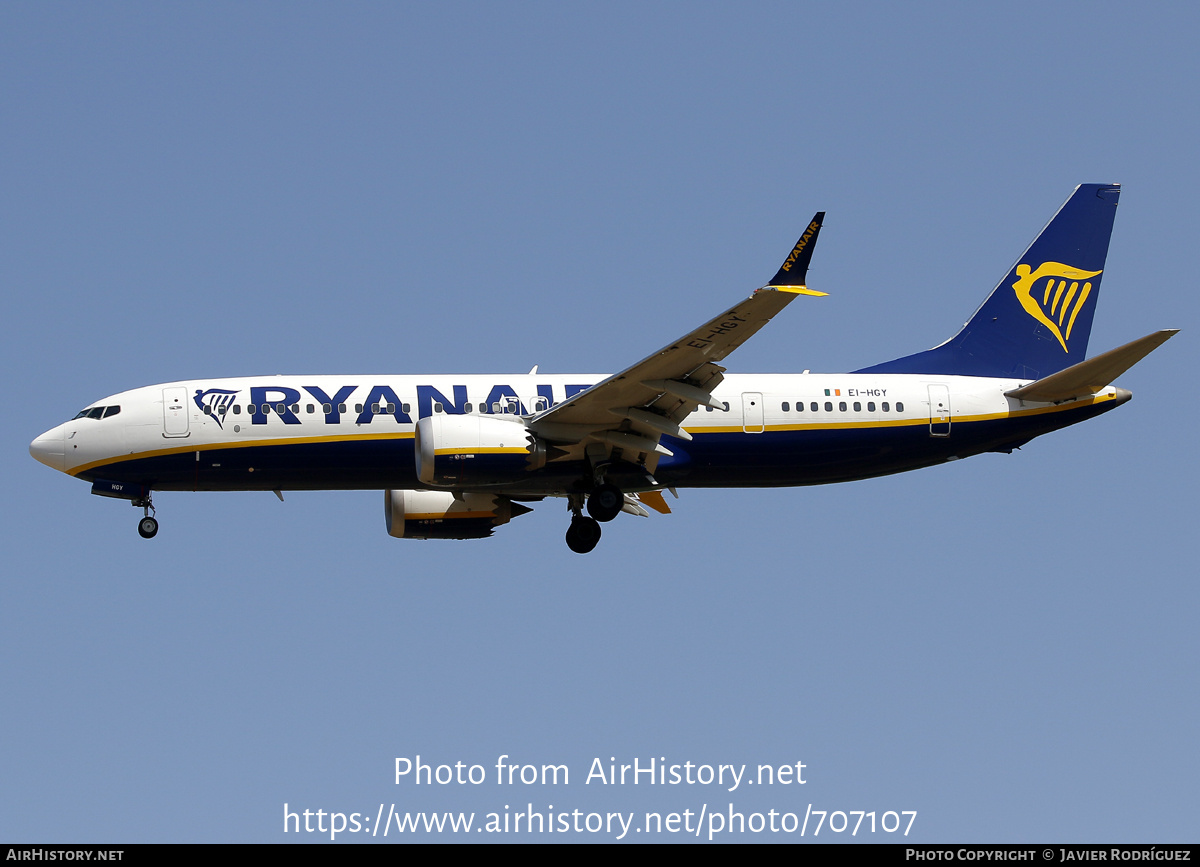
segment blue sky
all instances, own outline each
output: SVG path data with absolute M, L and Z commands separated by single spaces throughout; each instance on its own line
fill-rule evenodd
M 372 4 L 37 4 L 8 4 L 0 13 L 3 357 L 12 395 L 0 429 L 10 490 L 0 524 L 6 565 L 0 591 L 0 839 L 48 841 L 317 841 L 282 831 L 283 807 L 375 815 L 376 809 L 502 811 L 503 805 L 590 811 L 918 810 L 909 841 L 1174 841 L 1195 839 L 1198 760 L 1195 401 L 1183 391 L 1197 362 L 1189 264 L 1197 228 L 1191 178 L 1199 135 L 1194 10 L 1121 4 Z M 101 396 L 153 382 L 256 373 L 590 372 L 620 369 L 715 314 L 769 279 L 814 210 L 829 212 L 809 280 L 829 298 L 801 299 L 728 360 L 731 372 L 845 371 L 928 347 L 954 333 L 1077 183 L 1117 181 L 1124 187 L 1091 341 L 1093 354 L 1167 326 L 1184 332 L 1120 379 L 1135 400 L 1111 414 L 1025 446 L 913 474 L 825 488 L 683 492 L 670 517 L 619 518 L 587 558 L 566 550 L 562 504 L 548 502 L 481 543 L 408 542 L 386 536 L 377 492 L 159 495 L 160 535 L 149 544 L 135 534 L 135 511 L 31 460 L 28 441 Z M 594 760 L 807 765 L 804 787 L 602 786 L 583 782 Z M 567 763 L 569 786 L 395 786 L 394 759 L 419 755 L 430 764 Z

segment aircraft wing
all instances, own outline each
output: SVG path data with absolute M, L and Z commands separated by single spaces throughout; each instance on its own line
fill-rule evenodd
M 564 448 L 596 442 L 609 451 L 620 448 L 626 461 L 645 464 L 652 472 L 659 456 L 672 454 L 658 442 L 663 433 L 688 441 L 692 438 L 678 424 L 700 405 L 723 406 L 711 393 L 722 380 L 724 369 L 717 364 L 752 336 L 798 295 L 822 296 L 828 293 L 811 290 L 805 284 L 808 266 L 825 214 L 819 211 L 812 220 L 771 282 L 728 310 L 646 358 L 529 420 L 532 431 Z M 560 453 L 559 457 L 580 457 L 574 449 Z

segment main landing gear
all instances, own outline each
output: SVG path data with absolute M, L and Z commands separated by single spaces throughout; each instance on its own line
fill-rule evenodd
M 587 511 L 595 520 L 604 523 L 611 521 L 617 517 L 624 505 L 624 496 L 620 489 L 611 484 L 599 484 L 587 500 Z
M 572 517 L 571 523 L 566 534 L 566 541 L 569 548 L 576 553 L 585 554 L 593 550 L 599 542 L 602 533 L 600 525 L 595 519 L 578 514 Z
M 573 513 L 570 526 L 566 534 L 567 545 L 572 551 L 582 554 L 588 553 L 596 547 L 602 535 L 600 524 L 611 521 L 622 511 L 625 502 L 623 492 L 614 485 L 605 483 L 597 486 L 586 500 L 586 509 L 590 517 L 583 516 L 583 496 L 579 494 L 570 496 L 569 507 Z
M 131 504 L 135 507 L 143 507 L 144 516 L 138 521 L 138 532 L 141 537 L 147 539 L 152 538 L 157 534 L 159 526 L 157 521 L 153 514 L 155 512 L 150 495 L 148 491 L 146 497 L 139 499 L 134 499 Z

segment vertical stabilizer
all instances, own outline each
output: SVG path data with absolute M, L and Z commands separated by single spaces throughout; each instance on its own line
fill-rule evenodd
M 862 373 L 903 373 L 1005 377 L 1036 380 L 1084 361 L 1120 190 L 1117 184 L 1082 184 L 1071 195 L 970 320 L 954 337 L 935 348 L 856 371 Z

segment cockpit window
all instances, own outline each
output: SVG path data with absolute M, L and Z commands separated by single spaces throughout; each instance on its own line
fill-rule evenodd
M 80 411 L 71 419 L 74 420 L 85 418 L 99 419 L 118 414 L 120 411 L 120 406 L 112 406 L 108 407 L 90 407 Z

